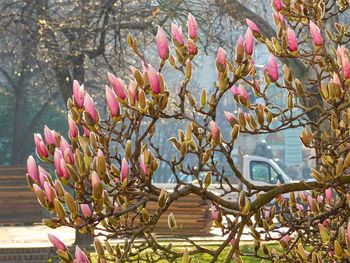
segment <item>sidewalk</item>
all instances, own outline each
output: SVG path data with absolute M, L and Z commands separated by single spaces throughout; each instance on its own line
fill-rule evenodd
M 49 233 L 53 234 L 63 241 L 67 246 L 73 245 L 75 240 L 75 230 L 68 227 L 61 227 L 57 229 L 52 229 L 44 225 L 36 225 L 32 226 L 12 226 L 0 227 L 0 248 L 7 248 L 16 247 L 20 248 L 33 247 L 48 247 L 52 246 L 48 239 L 47 234 Z M 212 229 L 209 235 L 196 237 L 191 237 L 192 240 L 200 243 L 213 244 L 218 244 L 226 238 L 221 236 L 220 229 Z M 157 236 L 157 239 L 162 242 L 184 243 L 184 240 L 180 239 L 175 239 L 169 236 Z M 246 241 L 251 242 L 252 238 L 248 233 L 248 228 L 243 236 L 242 241 Z M 123 238 L 118 240 L 112 240 L 111 243 L 115 243 L 124 242 Z

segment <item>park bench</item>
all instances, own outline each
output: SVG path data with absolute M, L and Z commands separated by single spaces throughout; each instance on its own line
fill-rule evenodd
M 176 200 L 169 208 L 160 218 L 155 228 L 155 232 L 162 235 L 175 234 L 168 228 L 168 216 L 171 212 L 174 214 L 177 224 L 178 228 L 176 233 L 185 235 L 190 236 L 207 235 L 209 232 L 212 225 L 212 220 L 211 216 L 210 207 L 206 202 L 196 195 L 189 195 Z M 157 202 L 148 202 L 146 207 L 150 213 L 156 210 L 158 205 Z
M 43 217 L 43 210 L 39 204 L 36 197 L 28 188 L 26 178 L 26 167 L 22 166 L 0 166 L 0 225 L 30 225 L 34 223 L 40 223 Z M 156 225 L 155 232 L 162 235 L 166 235 L 172 233 L 168 226 L 168 215 L 172 212 L 175 216 L 178 226 L 182 228 L 178 230 L 178 233 L 183 233 L 187 235 L 204 235 L 208 233 L 212 224 L 209 205 L 199 197 L 195 195 L 190 195 L 181 198 L 173 203 L 168 210 L 161 217 Z M 157 202 L 148 202 L 147 207 L 150 213 L 157 209 Z
M 43 211 L 35 196 L 28 188 L 26 178 L 26 166 L 0 166 L 0 225 L 30 225 L 41 222 L 43 213 Z

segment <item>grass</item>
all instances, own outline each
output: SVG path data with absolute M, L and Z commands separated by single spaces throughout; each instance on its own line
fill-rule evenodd
M 209 262 L 213 258 L 209 255 L 205 254 L 199 254 L 191 256 L 191 263 L 202 263 Z M 241 253 L 252 253 L 253 251 L 253 246 L 251 244 L 247 244 L 240 246 Z M 226 247 L 223 251 L 216 262 L 224 262 L 230 250 L 230 247 Z M 242 257 L 243 262 L 246 263 L 254 263 L 261 262 L 261 259 L 258 259 L 250 257 Z M 97 263 L 97 257 L 95 253 L 91 253 L 93 263 Z M 274 247 L 278 250 L 282 249 L 276 244 L 268 244 L 267 247 Z M 185 247 L 175 246 L 174 245 L 174 249 L 177 250 L 182 251 Z M 213 250 L 217 248 L 217 247 L 210 245 L 212 246 L 207 246 L 206 248 Z M 166 263 L 169 261 L 165 260 L 163 260 L 158 262 L 162 263 Z M 180 259 L 175 262 L 181 263 L 181 259 Z M 190 250 L 191 250 L 191 247 L 186 247 Z M 232 259 L 231 262 L 235 262 Z M 130 261 L 130 263 L 132 262 L 134 261 Z

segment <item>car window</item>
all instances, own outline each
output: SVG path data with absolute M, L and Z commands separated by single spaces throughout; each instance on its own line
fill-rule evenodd
M 261 161 L 251 161 L 250 164 L 250 176 L 252 180 L 256 181 L 265 182 L 271 184 L 276 184 L 278 180 L 279 175 L 273 167 L 271 167 L 269 163 Z
M 250 173 L 251 179 L 255 181 L 259 181 L 263 182 L 270 183 L 270 172 L 268 164 L 265 162 L 252 161 L 251 163 L 250 161 Z

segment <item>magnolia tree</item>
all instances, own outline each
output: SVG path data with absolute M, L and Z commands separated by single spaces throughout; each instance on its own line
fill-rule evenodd
M 126 82 L 112 74 L 108 74 L 108 85 L 104 88 L 109 115 L 102 119 L 90 95 L 76 80 L 73 85 L 73 97 L 67 101 L 68 110 L 69 140 L 45 126 L 44 139 L 38 134 L 34 135 L 37 156 L 47 166 L 38 166 L 32 155 L 28 159 L 28 182 L 43 207 L 50 211 L 51 218 L 42 221 L 51 228 L 68 226 L 95 237 L 94 244 L 100 262 L 146 261 L 153 262 L 163 259 L 173 261 L 181 257 L 183 262 L 189 262 L 195 253 L 205 253 L 212 257 L 211 262 L 215 262 L 226 247 L 230 250 L 225 261 L 241 262 L 240 240 L 246 228 L 254 241 L 253 249 L 249 256 L 275 262 L 344 262 L 350 258 L 350 202 L 348 169 L 350 165 L 349 140 L 350 111 L 349 106 L 350 64 L 348 51 L 344 45 L 349 39 L 349 29 L 340 23 L 334 23 L 334 31 L 324 29 L 323 22 L 349 7 L 347 1 L 339 1 L 331 9 L 321 0 L 307 1 L 273 0 L 273 17 L 277 28 L 276 37 L 269 39 L 264 37 L 256 24 L 248 19 L 245 37 L 240 37 L 234 52 L 234 61 L 229 61 L 224 50 L 219 47 L 216 63 L 217 80 L 214 84 L 214 90 L 210 95 L 204 88 L 199 95 L 191 93 L 192 68 L 198 52 L 198 33 L 195 18 L 189 13 L 187 25 L 188 39 L 184 37 L 181 26 L 172 24 L 171 29 L 173 46 L 169 48 L 169 42 L 162 28 L 158 27 L 157 42 L 160 65 L 150 65 L 132 36 L 128 36 L 128 43 L 140 63 L 131 68 L 131 75 Z M 302 143 L 313 151 L 317 166 L 311 173 L 315 180 L 265 186 L 252 184 L 242 175 L 232 157 L 235 142 L 240 133 L 256 135 L 276 132 L 297 127 L 305 127 L 300 136 Z M 153 233 L 156 223 L 174 201 L 189 195 L 197 195 L 211 205 L 214 226 L 220 228 L 225 240 L 215 248 L 203 246 L 187 237 L 183 237 L 193 245 L 193 249 L 180 251 L 159 243 Z M 178 151 L 169 160 L 163 157 L 153 139 L 158 124 L 164 120 L 170 122 L 180 122 L 184 124 L 167 143 Z M 56 236 L 48 235 L 63 262 L 90 262 L 89 254 L 77 247 L 74 256 Z M 170 168 L 177 185 L 171 191 L 159 188 L 151 180 L 161 161 Z M 255 43 L 267 46 L 270 56 L 260 79 L 252 57 Z M 163 74 L 164 68 L 170 68 L 183 74 L 178 80 L 179 87 L 176 92 L 169 92 Z M 237 114 L 222 112 L 218 108 L 225 93 L 232 93 L 232 103 L 238 104 L 241 109 Z M 272 86 L 285 94 L 286 100 L 282 107 L 273 104 L 268 94 Z M 289 62 L 297 61 L 308 67 L 308 78 L 298 79 Z M 230 136 L 223 135 L 216 121 L 217 115 L 226 115 L 226 125 L 233 127 Z M 175 213 L 168 216 L 168 227 L 179 237 Z M 224 156 L 230 171 L 217 169 L 217 155 Z M 247 190 L 243 191 L 227 179 L 231 174 L 235 175 Z M 124 245 L 110 246 L 109 238 L 126 238 Z M 180 174 L 195 176 L 197 183 L 188 183 L 181 180 Z M 228 202 L 224 196 L 236 191 L 239 197 L 237 202 Z M 158 208 L 154 211 L 148 211 L 146 206 L 149 201 L 157 202 Z M 223 194 L 218 196 L 208 189 L 213 182 Z M 267 241 L 279 241 L 280 249 L 265 246 Z M 260 103 L 253 103 L 248 95 L 250 88 Z M 318 115 L 317 119 L 309 118 L 313 113 Z M 54 172 L 49 172 L 50 166 L 54 167 Z

